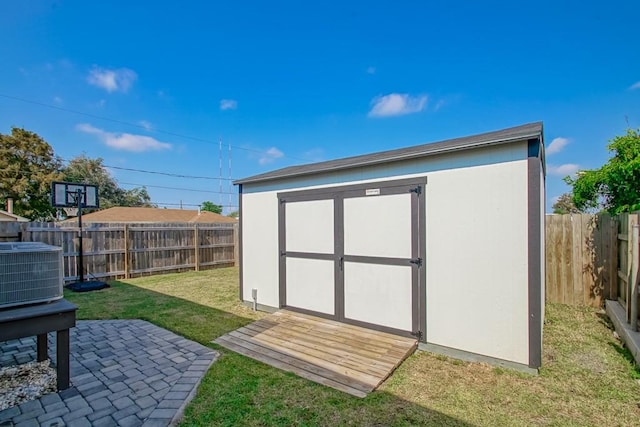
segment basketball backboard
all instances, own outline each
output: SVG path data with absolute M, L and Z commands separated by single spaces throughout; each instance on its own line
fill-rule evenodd
M 81 208 L 99 208 L 98 190 L 96 185 L 79 183 L 61 182 L 52 182 L 51 201 L 52 207 L 58 207 L 62 208 L 69 207 L 78 207 L 78 193 L 80 190 L 81 202 Z

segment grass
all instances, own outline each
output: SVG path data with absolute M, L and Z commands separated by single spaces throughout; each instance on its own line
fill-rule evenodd
M 413 425 L 486 426 L 565 425 L 570 426 L 637 425 L 640 414 L 640 372 L 634 367 L 631 356 L 614 337 L 606 315 L 595 309 L 548 304 L 545 321 L 543 367 L 539 376 L 531 376 L 482 364 L 467 363 L 424 352 L 415 353 L 375 392 L 361 399 L 324 387 L 228 351 L 211 343 L 212 339 L 263 316 L 239 304 L 237 300 L 237 268 L 228 268 L 208 271 L 154 276 L 112 283 L 112 288 L 85 294 L 66 293 L 66 297 L 79 306 L 79 319 L 142 318 L 220 351 L 222 356 L 207 373 L 195 398 L 188 407 L 182 425 L 189 426 L 339 425 L 396 426 Z

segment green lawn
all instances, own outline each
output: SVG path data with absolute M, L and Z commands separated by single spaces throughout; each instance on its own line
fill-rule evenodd
M 640 373 L 634 368 L 628 353 L 614 337 L 606 316 L 599 310 L 548 304 L 546 312 L 543 367 L 539 376 L 531 376 L 481 364 L 467 363 L 419 351 L 409 358 L 379 390 L 362 400 L 316 384 L 236 354 L 211 343 L 214 338 L 263 316 L 239 304 L 237 299 L 238 271 L 235 267 L 201 272 L 162 275 L 114 282 L 110 289 L 84 294 L 65 293 L 66 297 L 79 306 L 78 316 L 82 319 L 142 318 L 220 351 L 223 355 L 209 370 L 192 402 L 187 409 L 182 425 L 189 426 L 227 425 L 231 426 L 298 425 L 340 426 L 345 425 L 385 426 L 389 425 L 514 426 L 523 425 L 627 426 L 640 424 Z

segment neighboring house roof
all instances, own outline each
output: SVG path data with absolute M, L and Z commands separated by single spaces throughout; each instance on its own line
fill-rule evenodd
M 113 207 L 108 209 L 82 215 L 82 219 L 83 223 L 87 222 L 98 223 L 107 223 L 111 222 L 120 223 L 133 223 L 154 222 L 171 223 L 178 222 L 201 223 L 232 223 L 237 221 L 235 219 L 211 212 L 207 211 L 188 210 L 174 209 L 144 208 L 146 207 Z M 73 221 L 77 221 L 74 217 Z
M 288 167 L 273 171 L 237 180 L 233 184 L 240 184 L 260 182 L 272 180 L 359 167 L 436 155 L 454 151 L 497 145 L 534 138 L 542 138 L 542 122 L 536 122 L 502 130 L 470 136 L 404 148 L 316 163 Z
M 26 218 L 8 212 L 4 210 L 0 210 L 0 221 L 10 221 L 25 222 L 29 222 L 30 220 Z

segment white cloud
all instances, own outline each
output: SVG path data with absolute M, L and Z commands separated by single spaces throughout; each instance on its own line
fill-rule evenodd
M 570 143 L 570 139 L 569 138 L 557 137 L 558 138 L 554 138 L 551 142 L 546 148 L 545 152 L 549 155 L 555 154 L 561 151 Z
M 137 78 L 137 74 L 132 70 L 126 68 L 116 69 L 105 69 L 95 66 L 94 65 L 87 78 L 87 82 L 92 85 L 105 89 L 109 93 L 116 91 L 126 93 L 131 87 Z
M 549 175 L 563 177 L 575 174 L 579 169 L 579 165 L 575 164 L 567 163 L 568 164 L 556 165 L 547 164 L 547 172 Z
M 375 74 L 376 72 L 376 67 L 370 66 L 369 66 L 366 71 L 369 74 Z
M 144 120 L 140 120 L 139 122 L 138 120 L 138 124 L 144 128 L 145 130 L 149 131 L 153 129 L 153 125 L 148 121 Z
M 220 110 L 233 110 L 237 109 L 237 102 L 236 100 L 228 99 L 222 99 L 220 102 Z
M 85 123 L 76 125 L 76 130 L 89 134 L 95 135 L 108 146 L 115 149 L 136 152 L 141 152 L 153 150 L 162 150 L 171 149 L 171 144 L 161 142 L 151 137 L 126 133 L 118 133 L 108 132 Z
M 386 117 L 403 115 L 420 112 L 426 107 L 428 98 L 426 95 L 412 96 L 408 94 L 391 93 L 391 94 L 376 97 L 371 101 L 372 107 L 368 114 L 369 117 Z
M 272 162 L 275 160 L 284 156 L 284 153 L 275 147 L 271 147 L 262 154 L 258 161 L 260 165 L 264 165 Z
M 631 85 L 629 89 L 632 90 L 640 89 L 640 81 L 637 82 L 632 85 Z

